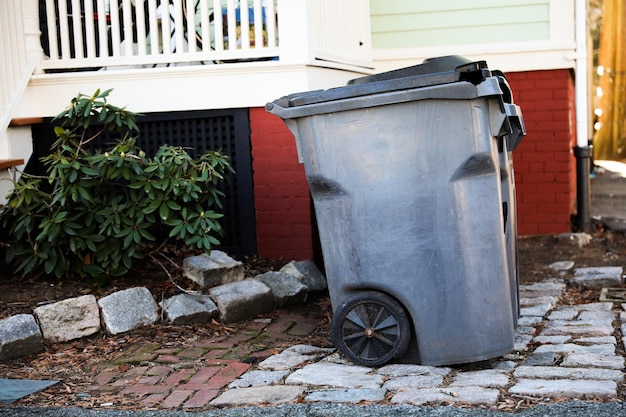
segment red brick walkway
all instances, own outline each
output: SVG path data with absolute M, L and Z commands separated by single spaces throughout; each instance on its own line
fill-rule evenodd
M 290 346 L 295 340 L 311 333 L 319 324 L 319 320 L 295 315 L 284 315 L 274 321 L 258 320 L 248 323 L 242 331 L 232 335 L 197 341 L 189 345 L 164 348 L 158 345 L 145 345 L 135 347 L 107 366 L 98 374 L 89 389 L 91 396 L 103 395 L 113 401 L 120 397 L 140 402 L 143 408 L 182 409 L 193 409 L 205 407 L 231 383 L 260 361 L 279 351 L 267 350 L 267 346 Z

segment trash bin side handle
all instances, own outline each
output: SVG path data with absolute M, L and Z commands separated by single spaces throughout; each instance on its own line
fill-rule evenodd
M 501 88 L 498 80 L 494 77 L 490 77 L 481 83 L 476 86 L 477 90 L 478 96 L 483 97 L 494 96 L 498 96 L 502 99 L 503 92 Z
M 526 135 L 526 131 L 525 124 L 523 118 L 521 109 L 518 105 L 512 104 L 505 104 L 506 112 L 507 116 L 515 120 L 519 123 L 519 127 L 522 133 L 522 135 Z
M 302 151 L 302 142 L 301 144 L 302 139 L 300 133 L 299 135 L 299 130 L 297 121 L 293 119 L 284 119 L 285 124 L 294 136 L 295 140 L 298 162 L 302 164 L 305 162 L 304 157 Z
M 280 104 L 281 100 L 286 99 L 286 97 L 277 100 L 273 102 L 268 102 L 265 106 L 265 110 L 270 113 L 274 114 L 284 119 L 286 118 L 286 114 L 287 109 Z

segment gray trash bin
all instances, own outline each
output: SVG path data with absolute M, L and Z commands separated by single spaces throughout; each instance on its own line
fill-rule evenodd
M 354 80 L 344 87 L 289 95 L 267 104 L 266 109 L 282 118 L 296 138 L 299 159 L 304 165 L 315 208 L 333 312 L 331 327 L 333 341 L 347 357 L 356 363 L 375 366 L 393 360 L 430 365 L 439 365 L 472 362 L 499 356 L 511 351 L 518 314 L 517 246 L 514 188 L 511 152 L 525 133 L 520 110 L 513 102 L 504 76 L 490 71 L 484 62 L 470 62 L 456 56 L 429 60 L 422 65 Z

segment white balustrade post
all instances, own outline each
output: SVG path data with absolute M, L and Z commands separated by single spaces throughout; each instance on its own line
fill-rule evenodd
M 281 63 L 296 64 L 309 64 L 313 62 L 314 58 L 315 43 L 314 30 L 311 17 L 310 6 L 311 0 L 278 0 L 277 4 L 278 22 L 279 46 L 280 54 L 279 59 Z
M 39 23 L 39 4 L 38 0 L 22 0 L 22 8 L 24 27 L 25 46 L 28 61 L 36 65 L 35 70 L 37 72 L 42 72 L 37 68 L 39 63 L 44 59 L 44 53 L 41 44 L 41 33 Z

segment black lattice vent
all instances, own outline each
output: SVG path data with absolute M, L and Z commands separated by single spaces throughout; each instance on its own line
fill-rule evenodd
M 222 110 L 164 113 L 155 113 L 138 117 L 137 121 L 140 131 L 137 143 L 149 156 L 153 156 L 162 144 L 182 146 L 194 157 L 200 155 L 208 150 L 220 150 L 230 156 L 232 165 L 236 173 L 228 175 L 227 179 L 221 184 L 220 189 L 225 195 L 221 211 L 225 216 L 220 220 L 225 233 L 220 239 L 222 245 L 218 248 L 236 256 L 256 254 L 256 230 L 254 216 L 249 120 L 247 109 Z M 109 143 L 114 142 L 117 138 L 105 133 L 89 145 L 94 149 L 103 148 Z M 39 158 L 47 154 L 51 142 L 43 138 L 39 139 L 40 146 L 34 146 Z M 34 129 L 33 137 L 37 144 L 38 139 Z M 44 131 L 52 131 L 48 124 Z

